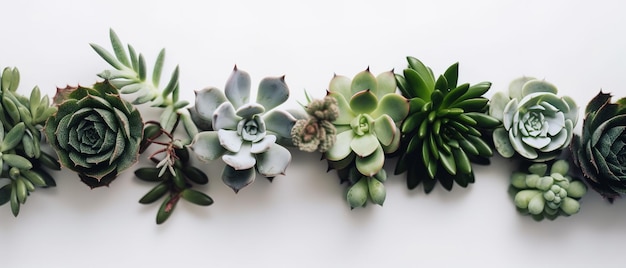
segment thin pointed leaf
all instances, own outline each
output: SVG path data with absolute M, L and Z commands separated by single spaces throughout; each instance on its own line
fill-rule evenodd
M 128 57 L 125 51 L 124 46 L 117 35 L 113 29 L 110 29 L 110 36 L 111 44 L 113 48 L 115 55 L 119 62 L 125 65 L 130 67 L 131 65 L 129 61 Z
M 120 62 L 111 54 L 105 49 L 102 47 L 96 44 L 90 44 L 90 45 L 98 55 L 113 67 L 118 70 L 122 70 L 126 67 Z
M 155 62 L 155 63 L 152 76 L 152 81 L 154 86 L 158 88 L 160 81 L 162 70 L 163 65 L 164 63 L 165 53 L 165 49 L 162 49 L 159 54 Z

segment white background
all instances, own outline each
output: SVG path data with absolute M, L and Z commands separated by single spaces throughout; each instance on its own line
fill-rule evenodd
M 494 86 L 488 95 L 507 88 L 508 82 L 524 74 L 547 79 L 583 106 L 601 89 L 625 97 L 626 45 L 626 4 L 615 1 L 310 1 L 306 2 L 270 0 L 257 1 L 183 1 L 11 1 L 0 6 L 0 66 L 18 66 L 22 74 L 21 92 L 27 94 L 35 84 L 50 95 L 67 84 L 91 85 L 108 65 L 89 48 L 89 42 L 108 47 L 108 29 L 113 27 L 124 42 L 132 43 L 152 63 L 161 47 L 167 47 L 166 72 L 180 64 L 183 98 L 193 101 L 193 91 L 210 85 L 222 88 L 234 65 L 251 73 L 253 85 L 266 76 L 285 75 L 292 92 L 288 106 L 304 100 L 303 90 L 321 98 L 334 72 L 351 76 L 369 66 L 374 74 L 394 68 L 398 72 L 406 65 L 405 56 L 417 56 L 439 74 L 451 63 L 460 61 L 460 82 L 492 81 Z M 494 267 L 590 267 L 622 265 L 626 220 L 626 200 L 618 200 L 611 206 L 593 191 L 584 197 L 579 215 L 540 223 L 517 213 L 507 193 L 508 177 L 515 165 L 497 156 L 490 167 L 476 167 L 476 183 L 465 189 L 455 186 L 451 193 L 438 185 L 430 195 L 424 195 L 422 187 L 409 192 L 402 176 L 389 177 L 385 207 L 372 205 L 351 211 L 344 199 L 344 186 L 339 184 L 334 172 L 328 173 L 319 155 L 293 151 L 293 160 L 285 176 L 277 177 L 272 184 L 259 176 L 256 182 L 236 195 L 218 178 L 224 164 L 218 162 L 202 166 L 212 180 L 203 190 L 216 200 L 212 207 L 198 207 L 181 201 L 173 216 L 162 226 L 154 224 L 158 204 L 143 206 L 136 201 L 154 185 L 137 180 L 128 170 L 108 188 L 92 190 L 80 183 L 76 175 L 68 171 L 54 173 L 59 187 L 35 192 L 23 207 L 18 218 L 12 216 L 8 205 L 0 207 L 0 266 L 5 267 L 447 267 L 471 266 Z M 393 160 L 385 165 L 390 174 L 395 164 Z M 147 166 L 146 160 L 134 167 Z

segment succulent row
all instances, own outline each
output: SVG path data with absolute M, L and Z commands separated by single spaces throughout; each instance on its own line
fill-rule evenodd
M 107 186 L 122 172 L 136 163 L 140 155 L 148 152 L 153 166 L 137 168 L 134 173 L 140 180 L 156 184 L 138 202 L 148 204 L 162 200 L 155 219 L 159 225 L 168 219 L 181 199 L 203 206 L 211 205 L 214 199 L 193 187 L 208 184 L 209 178 L 191 159 L 189 149 L 204 162 L 221 158 L 225 165 L 221 175 L 223 182 L 236 193 L 253 182 L 257 173 L 271 180 L 276 176 L 285 174 L 292 157 L 287 147 L 295 147 L 302 151 L 322 153 L 330 169 L 336 170 L 341 183 L 347 183 L 346 199 L 351 208 L 364 207 L 369 201 L 382 206 L 386 198 L 387 171 L 383 167 L 387 158 L 399 156 L 394 172 L 398 174 L 406 173 L 406 185 L 411 190 L 422 184 L 426 193 L 430 193 L 438 182 L 448 191 L 455 183 L 464 188 L 475 181 L 473 163 L 489 165 L 493 147 L 502 157 L 519 159 L 528 171 L 512 173 L 510 191 L 517 209 L 539 220 L 576 214 L 580 209 L 580 201 L 588 187 L 578 178 L 581 173 L 587 184 L 611 202 L 626 191 L 626 97 L 611 103 L 611 95 L 601 92 L 586 106 L 582 136 L 574 135 L 579 109 L 571 97 L 557 95 L 558 90 L 552 83 L 525 76 L 513 81 L 507 91 L 495 93 L 491 100 L 483 96 L 492 87 L 490 82 L 459 84 L 459 66 L 457 62 L 436 77 L 431 69 L 415 57 L 407 57 L 408 66 L 398 75 L 392 70 L 375 76 L 367 69 L 350 78 L 336 74 L 331 80 L 325 98 L 312 100 L 306 92 L 306 102 L 300 110 L 283 110 L 279 107 L 289 99 L 289 90 L 284 77 L 266 77 L 259 82 L 255 101 L 251 101 L 251 76 L 235 66 L 223 90 L 211 86 L 196 92 L 194 107 L 180 98 L 179 67 L 175 68 L 165 87 L 159 87 L 165 56 L 164 49 L 158 55 L 149 79 L 145 58 L 130 45 L 124 46 L 113 30 L 109 33 L 112 53 L 97 44 L 90 44 L 96 53 L 114 68 L 98 74 L 105 80 L 90 87 L 69 87 L 58 89 L 53 103 L 35 87 L 28 98 L 18 94 L 19 73 L 15 68 L 4 68 L 0 79 L 0 205 L 10 203 L 13 214 L 17 217 L 21 206 L 34 189 L 55 186 L 55 181 L 45 168 L 59 170 L 61 165 L 77 173 L 81 180 L 91 188 Z M 144 121 L 136 105 L 147 104 L 161 109 L 158 121 Z M 61 162 L 40 148 L 45 137 Z M 134 99 L 131 103 L 122 97 L 133 93 Z M 175 135 L 180 123 L 185 135 Z M 569 160 L 578 169 L 570 169 Z

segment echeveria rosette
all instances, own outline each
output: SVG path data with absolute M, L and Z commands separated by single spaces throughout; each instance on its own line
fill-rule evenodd
M 375 77 L 368 69 L 357 74 L 353 79 L 343 76 L 336 75 L 331 81 L 327 95 L 337 100 L 339 115 L 333 122 L 337 130 L 336 143 L 324 154 L 330 166 L 338 170 L 341 178 L 349 183 L 350 187 L 347 193 L 347 198 L 352 208 L 365 205 L 369 197 L 374 203 L 382 205 L 385 198 L 385 190 L 383 184 L 386 178 L 386 174 L 383 169 L 386 153 L 394 153 L 400 146 L 400 132 L 398 125 L 406 116 L 409 110 L 408 100 L 396 93 L 396 82 L 392 71 L 384 72 Z
M 616 103 L 611 103 L 611 95 L 601 92 L 590 101 L 586 108 L 581 137 L 575 136 L 572 146 L 572 154 L 575 162 L 580 168 L 586 180 L 592 188 L 598 192 L 605 198 L 611 202 L 622 194 L 626 193 L 626 98 L 622 98 Z
M 518 172 L 514 173 L 511 178 L 511 190 L 514 195 L 514 202 L 519 211 L 526 214 L 530 214 L 536 220 L 541 220 L 545 218 L 552 220 L 560 215 L 569 216 L 577 213 L 580 209 L 579 199 L 585 194 L 587 189 L 584 183 L 571 177 L 568 175 L 569 165 L 565 160 L 557 160 L 549 167 L 547 163 L 533 163 L 527 170 L 531 173 Z
M 196 135 L 191 147 L 201 160 L 213 160 L 221 157 L 226 164 L 222 176 L 223 181 L 236 192 L 253 182 L 255 178 L 255 169 L 262 175 L 270 179 L 278 175 L 283 175 L 291 160 L 291 155 L 289 151 L 278 143 L 290 144 L 291 136 L 291 130 L 296 120 L 291 114 L 275 108 L 287 100 L 289 96 L 289 90 L 285 82 L 284 77 L 266 78 L 260 82 L 257 93 L 256 103 L 250 103 L 250 77 L 248 73 L 235 68 L 226 84 L 224 93 L 216 88 L 209 88 L 196 92 L 196 98 L 195 107 L 190 109 L 195 122 L 202 130 L 209 126 L 212 130 L 200 132 Z
M 465 83 L 458 86 L 458 63 L 454 64 L 435 80 L 432 70 L 417 59 L 412 57 L 407 57 L 409 67 L 403 71 L 403 75 L 396 75 L 398 86 L 403 95 L 410 99 L 410 110 L 409 114 L 402 124 L 402 143 L 400 156 L 395 170 L 395 174 L 407 173 L 407 188 L 412 189 L 423 183 L 425 193 L 431 192 L 438 180 L 446 190 L 451 190 L 455 182 L 462 187 L 466 187 L 475 180 L 471 163 L 488 164 L 493 153 L 489 145 L 485 142 L 483 133 L 494 128 L 500 124 L 496 119 L 485 114 L 487 110 L 488 100 L 482 96 L 492 87 L 490 82 L 483 82 L 472 85 Z
M 139 111 L 126 101 L 120 98 L 115 88 L 110 85 L 107 80 L 103 82 L 95 84 L 93 88 L 79 87 L 69 94 L 68 98 L 59 105 L 57 114 L 49 118 L 46 124 L 45 133 L 49 142 L 57 153 L 62 165 L 78 173 L 81 180 L 91 188 L 109 185 L 116 178 L 119 173 L 133 165 L 138 159 L 138 155 L 142 134 L 143 123 Z
M 493 139 L 496 150 L 504 157 L 509 158 L 517 154 L 526 159 L 536 162 L 542 162 L 554 159 L 570 144 L 578 117 L 578 109 L 573 99 L 567 96 L 559 97 L 555 86 L 545 81 L 527 77 L 523 77 L 515 80 L 510 84 L 508 94 L 504 92 L 497 92 L 491 99 L 489 114 L 503 122 L 502 126 L 493 131 Z

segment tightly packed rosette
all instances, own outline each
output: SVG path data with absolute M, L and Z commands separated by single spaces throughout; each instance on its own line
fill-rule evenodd
M 255 178 L 255 169 L 262 175 L 270 179 L 278 175 L 283 175 L 291 159 L 291 153 L 277 142 L 290 143 L 291 130 L 296 120 L 291 114 L 274 108 L 286 101 L 289 96 L 289 89 L 284 81 L 284 77 L 266 78 L 261 81 L 258 89 L 256 103 L 249 103 L 250 93 L 250 74 L 235 68 L 227 82 L 224 93 L 216 88 L 206 88 L 196 93 L 195 105 L 191 110 L 192 117 L 197 125 L 206 130 L 210 125 L 210 130 L 201 132 L 196 135 L 191 147 L 198 157 L 202 160 L 208 161 L 220 158 L 226 163 L 222 176 L 223 181 L 236 192 L 253 182 Z
M 137 161 L 142 134 L 143 125 L 140 113 L 129 103 L 120 98 L 115 88 L 106 81 L 97 84 L 92 88 L 79 87 L 73 90 L 59 106 L 57 114 L 49 118 L 46 124 L 45 131 L 48 140 L 57 153 L 62 164 L 66 167 L 78 173 L 82 181 L 92 188 L 109 185 L 119 173 L 131 166 Z
M 396 93 L 396 82 L 392 71 L 384 72 L 375 77 L 368 69 L 357 74 L 353 79 L 343 76 L 336 75 L 330 82 L 328 96 L 336 99 L 339 111 L 339 115 L 333 122 L 337 130 L 336 141 L 332 147 L 326 151 L 325 156 L 329 162 L 331 167 L 337 169 L 342 180 L 346 181 L 351 185 L 346 195 L 351 208 L 364 206 L 369 198 L 376 204 L 382 205 L 386 196 L 383 184 L 387 176 L 383 169 L 385 158 L 385 153 L 394 153 L 400 146 L 400 131 L 397 125 L 405 118 L 409 110 L 408 100 Z
M 336 140 L 336 127 L 331 123 L 339 117 L 339 112 L 336 99 L 328 96 L 322 99 L 310 101 L 304 108 L 308 116 L 297 120 L 291 131 L 292 143 L 301 150 L 308 152 L 318 151 L 324 153 L 333 146 Z
M 494 128 L 500 124 L 498 120 L 486 114 L 488 101 L 483 95 L 492 85 L 488 82 L 483 82 L 472 85 L 466 83 L 458 85 L 458 63 L 454 64 L 435 80 L 432 70 L 417 59 L 412 57 L 407 57 L 408 68 L 403 71 L 403 75 L 396 75 L 398 86 L 403 95 L 410 99 L 410 110 L 409 114 L 402 124 L 402 142 L 400 157 L 396 165 L 395 174 L 406 173 L 406 181 L 408 189 L 413 189 L 422 184 L 426 193 L 432 192 L 437 181 L 447 190 L 451 190 L 455 182 L 462 187 L 466 187 L 475 180 L 472 163 L 488 164 L 493 153 L 488 144 L 484 141 L 483 132 Z
M 626 192 L 626 98 L 622 98 L 616 103 L 611 103 L 611 95 L 601 92 L 590 101 L 586 108 L 581 137 L 576 136 L 572 146 L 575 163 L 580 167 L 586 180 L 593 189 L 612 202 L 615 198 Z
M 578 108 L 573 100 L 569 96 L 557 97 L 557 87 L 547 82 L 529 77 L 523 77 L 513 81 L 510 85 L 508 93 L 502 92 L 496 93 L 491 100 L 489 114 L 503 122 L 503 126 L 494 130 L 493 139 L 496 150 L 504 157 L 510 158 L 516 153 L 529 160 L 537 162 L 541 162 L 553 159 L 559 155 L 570 143 L 573 135 L 572 131 L 577 122 L 578 116 Z
M 569 165 L 565 160 L 560 160 L 553 162 L 550 168 L 547 163 L 533 163 L 527 170 L 531 173 L 517 172 L 512 174 L 511 181 L 511 191 L 514 196 L 514 201 L 516 206 L 520 212 L 531 215 L 536 220 L 541 220 L 545 218 L 554 219 L 560 215 L 569 216 L 577 213 L 580 209 L 580 204 L 578 200 L 585 194 L 587 189 L 584 183 L 571 177 L 568 175 Z

